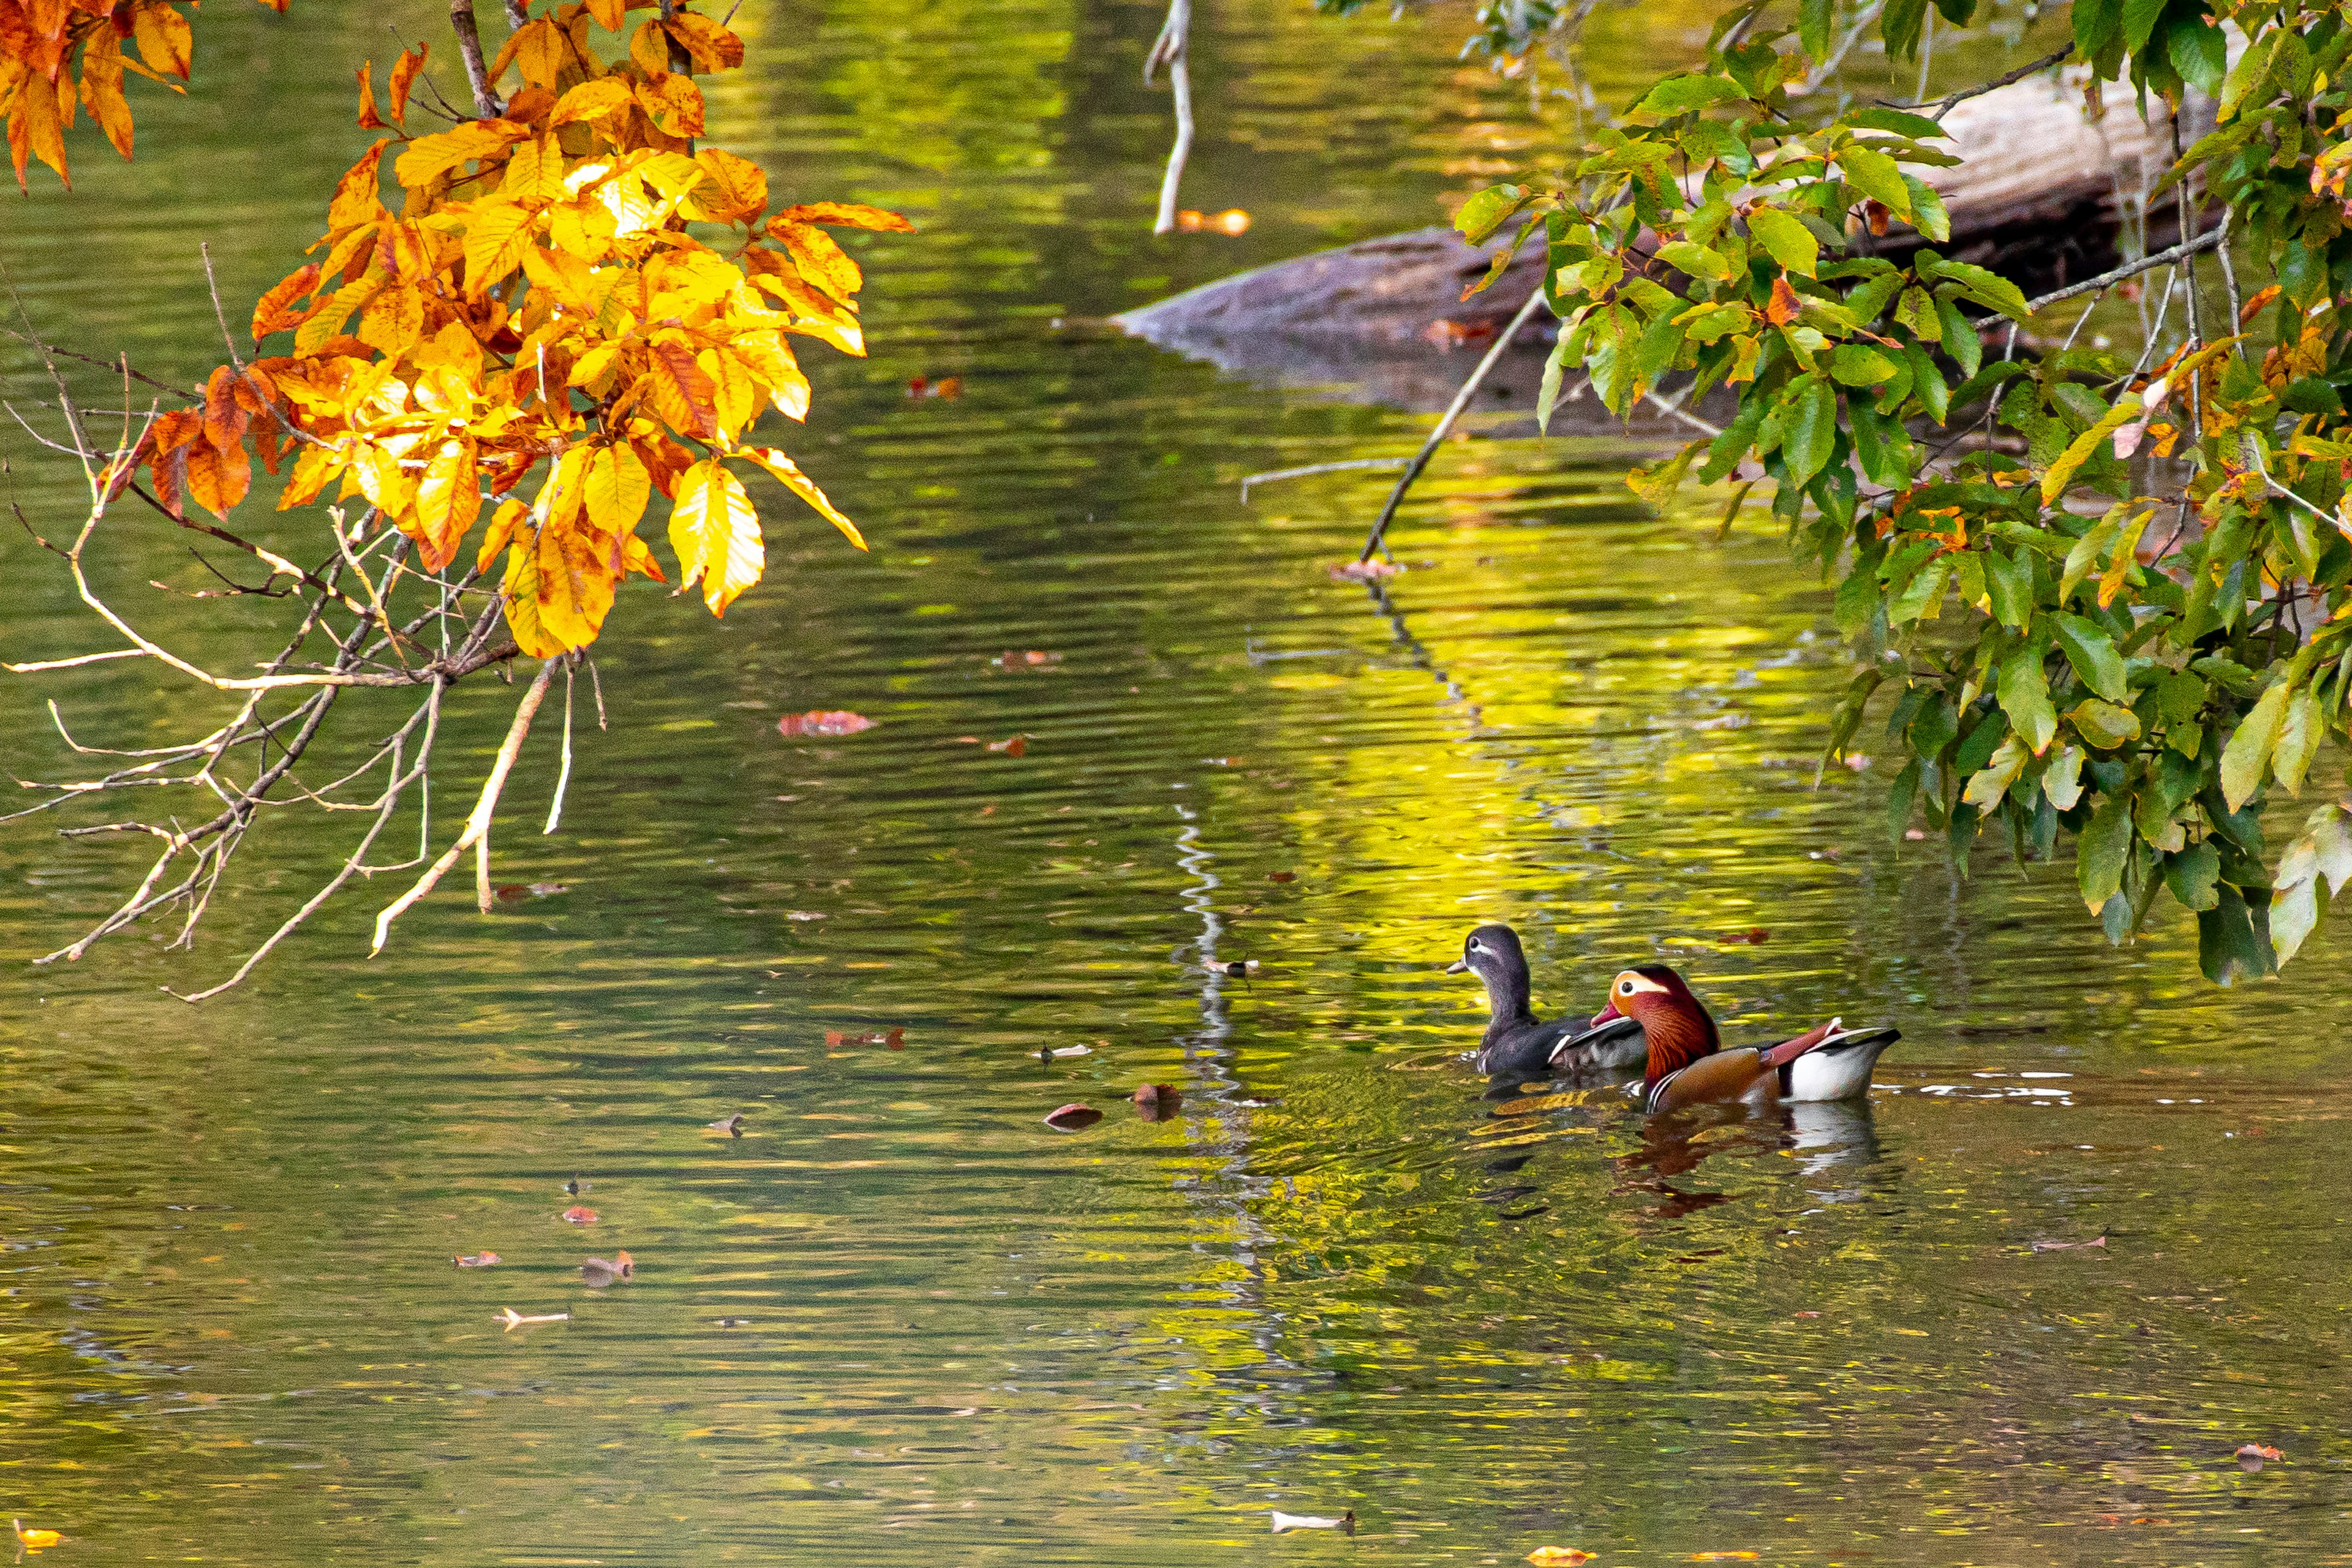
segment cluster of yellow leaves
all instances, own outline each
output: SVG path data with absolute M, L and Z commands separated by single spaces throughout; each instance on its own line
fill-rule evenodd
M 858 531 L 782 450 L 746 442 L 763 410 L 803 419 L 811 390 L 787 340 L 802 334 L 863 354 L 855 296 L 863 276 L 826 226 L 907 230 L 905 219 L 873 207 L 824 202 L 770 210 L 766 174 L 744 158 L 691 143 L 703 128 L 703 96 L 689 74 L 667 69 L 675 42 L 698 69 L 732 68 L 743 57 L 735 34 L 685 7 L 636 27 L 625 59 L 600 63 L 586 47 L 591 21 L 614 30 L 654 0 L 591 0 L 557 5 L 514 33 L 494 64 L 493 80 L 521 78 L 501 114 L 430 134 L 404 134 L 424 49 L 401 57 L 381 110 L 364 69 L 361 121 L 404 131 L 375 144 L 338 184 L 317 256 L 263 296 L 251 321 L 255 342 L 290 332 L 291 351 L 215 372 L 201 407 L 159 416 L 131 462 L 150 467 L 161 499 L 176 512 L 185 498 L 223 515 L 250 487 L 249 447 L 273 473 L 294 455 L 280 509 L 358 496 L 413 540 L 426 571 L 448 567 L 489 500 L 498 502 L 474 557 L 486 574 L 503 550 L 506 618 L 522 651 L 547 658 L 593 642 L 626 574 L 662 575 L 635 528 L 656 493 L 670 501 L 668 534 L 683 576 L 717 615 L 761 575 L 765 553 L 758 516 L 734 464 L 765 469 L 864 548 Z M 730 226 L 723 251 L 688 229 L 693 223 Z M 386 154 L 402 195 L 395 212 L 380 194 Z M 532 500 L 505 499 L 544 462 Z
M 0 0 L 0 110 L 19 185 L 26 185 L 29 158 L 37 157 L 70 186 L 64 137 L 85 107 L 123 158 L 132 155 L 133 124 L 121 86 L 127 70 L 163 82 L 189 78 L 193 40 L 190 21 L 171 0 Z M 288 0 L 259 0 L 282 14 Z

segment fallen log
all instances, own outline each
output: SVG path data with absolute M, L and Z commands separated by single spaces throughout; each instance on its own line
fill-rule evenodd
M 1421 411 L 1440 410 L 1452 399 L 1473 363 L 1539 281 L 1542 248 L 1529 245 L 1489 289 L 1465 300 L 1464 289 L 1485 275 L 1504 237 L 1474 247 L 1442 225 L 1314 253 L 1219 280 L 1113 319 L 1127 332 L 1245 377 L 1287 386 L 1323 386 L 1342 397 Z M 2128 229 L 2152 252 L 2180 234 L 2176 205 L 2168 196 L 2149 211 L 2149 193 L 2173 158 L 2174 131 L 2159 100 L 2144 120 L 2126 85 L 2104 84 L 2095 118 L 2086 108 L 2085 71 L 2050 71 L 1958 103 L 1942 120 L 1959 163 L 1922 173 L 1944 202 L 1953 231 L 1943 254 L 2001 269 L 2032 295 L 2099 273 L 2118 259 L 2118 241 Z M 1481 410 L 1530 409 L 1553 330 L 1548 316 L 1520 332 L 1479 397 Z M 1911 233 L 1873 241 L 1876 253 L 1900 258 L 1922 242 Z M 2181 144 L 2200 134 L 2210 107 L 2194 105 L 2183 114 Z M 1603 419 L 1588 402 L 1561 411 L 1570 425 Z

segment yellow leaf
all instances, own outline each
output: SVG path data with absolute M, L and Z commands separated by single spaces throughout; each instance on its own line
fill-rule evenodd
M 668 535 L 682 569 L 682 587 L 702 582 L 705 599 L 714 615 L 720 615 L 738 595 L 759 580 L 764 566 L 764 552 L 756 513 L 740 482 L 714 458 L 696 463 L 677 481 Z
M 612 537 L 592 530 L 542 528 L 538 535 L 539 599 L 542 622 L 577 647 L 593 641 L 609 612 L 623 569 Z
M 377 107 L 373 82 L 373 63 L 371 58 L 357 69 L 357 79 L 360 95 L 360 108 L 356 124 L 362 129 L 390 129 L 388 123 L 382 118 Z
M 334 448 L 305 446 L 299 456 L 288 484 L 279 499 L 278 510 L 284 510 L 310 504 L 316 500 L 329 481 L 341 472 L 344 465 L 341 454 Z
M 396 459 L 381 447 L 363 443 L 351 462 L 351 473 L 355 477 L 359 489 L 372 504 L 387 516 L 398 516 L 409 510 L 411 502 L 410 486 Z
M 582 622 L 570 598 L 556 599 L 548 589 L 561 586 L 561 575 L 551 585 L 542 574 L 543 552 L 538 534 L 527 528 L 516 531 L 509 542 L 508 564 L 501 585 L 503 605 L 509 631 L 522 652 L 532 658 L 551 658 L 585 645 L 594 635 Z
M 625 24 L 627 0 L 586 0 L 587 10 L 598 26 L 609 31 L 617 32 Z
M 1529 1553 L 1526 1560 L 1538 1568 L 1570 1568 L 1592 1560 L 1592 1554 L 1577 1549 L 1555 1547 L 1541 1547 Z
M 630 83 L 624 78 L 607 77 L 576 86 L 561 97 L 548 121 L 551 128 L 599 120 L 635 101 Z
M 704 133 L 705 106 L 700 89 L 683 73 L 656 72 L 635 89 L 638 102 L 658 129 L 669 136 L 691 139 Z
M 503 121 L 471 121 L 446 132 L 417 139 L 396 159 L 395 176 L 404 188 L 420 189 L 468 162 L 497 159 L 514 142 L 530 134 L 529 128 Z
M 499 551 L 507 548 L 514 537 L 518 527 L 524 524 L 530 514 L 530 509 L 521 500 L 510 499 L 500 503 L 495 511 L 478 554 L 478 570 L 486 574 Z
M 373 223 L 383 210 L 379 192 L 379 167 L 384 149 L 391 144 L 391 138 L 377 141 L 365 155 L 341 177 L 331 199 L 328 221 L 329 233 L 335 233 L 358 225 Z
M 709 379 L 713 387 L 713 406 L 720 435 L 730 443 L 757 416 L 758 404 L 757 388 L 743 365 L 730 353 L 708 348 L 696 356 L 696 364 Z
M 835 507 L 821 489 L 780 449 L 766 447 L 749 447 L 733 454 L 758 463 L 834 524 L 856 546 L 864 551 L 869 548 L 855 523 Z
M 627 445 L 615 445 L 593 449 L 588 460 L 584 487 L 585 506 L 589 518 L 600 529 L 616 535 L 633 534 L 651 499 L 651 479 L 644 463 Z
M 764 331 L 741 335 L 730 342 L 730 348 L 765 389 L 775 410 L 796 421 L 804 421 L 810 405 L 811 384 L 777 332 Z
M 847 302 L 862 287 L 862 274 L 858 266 L 822 227 L 777 216 L 766 224 L 767 233 L 783 244 L 803 277 L 839 301 Z
M 383 289 L 363 311 L 355 335 L 362 342 L 395 357 L 408 350 L 423 334 L 425 321 L 423 299 L 417 289 L 408 285 Z
M 110 29 L 100 29 L 85 47 L 80 88 L 81 99 L 120 154 L 127 159 L 132 155 L 134 137 L 132 118 L 122 91 L 123 67 L 120 42 Z
M 668 342 L 653 345 L 650 366 L 644 380 L 645 395 L 656 413 L 679 434 L 708 439 L 718 435 L 714 384 L 696 362 L 692 350 L 681 342 Z
M 134 37 L 141 56 L 154 71 L 178 76 L 184 80 L 189 77 L 192 56 L 192 36 L 189 23 L 175 8 L 163 5 L 140 5 L 133 17 Z
M 565 36 L 554 21 L 544 16 L 531 21 L 512 34 L 489 72 L 495 81 L 510 63 L 518 65 L 526 82 L 553 91 L 566 58 Z
M 765 207 L 769 195 L 767 177 L 758 164 L 718 148 L 704 148 L 695 154 L 696 161 L 709 178 L 693 193 L 693 204 L 711 221 L 730 223 L 752 219 Z
M 58 1544 L 64 1539 L 59 1531 L 48 1529 L 23 1527 L 21 1521 L 12 1520 L 12 1525 L 16 1540 L 26 1550 L 37 1552 Z
M 57 173 L 68 189 L 71 189 L 63 141 L 65 121 L 58 109 L 59 91 L 70 92 L 69 85 L 62 79 L 54 86 L 36 74 L 22 81 L 18 102 L 26 142 L 18 142 L 19 118 L 12 116 L 8 134 L 13 146 L 19 148 L 28 142 L 32 153 Z M 21 184 L 23 164 L 21 150 L 17 151 Z
M 322 309 L 301 324 L 296 332 L 297 353 L 307 354 L 317 353 L 338 335 L 352 312 L 377 289 L 377 285 L 365 281 L 350 285 L 335 292 Z
M 744 47 L 740 37 L 720 24 L 692 13 L 680 10 L 674 12 L 666 25 L 667 32 L 690 54 L 698 67 L 705 70 L 717 71 L 740 68 L 744 59 Z
M 628 51 L 632 61 L 649 76 L 665 73 L 668 70 L 667 41 L 656 20 L 650 18 L 641 24 L 632 36 Z
M 473 204 L 467 214 L 465 242 L 467 295 L 478 300 L 518 268 L 535 235 L 531 213 L 503 197 L 493 197 Z
M 471 437 L 460 437 L 444 443 L 428 463 L 416 492 L 415 517 L 418 526 L 415 533 L 425 571 L 438 572 L 456 557 L 459 542 L 478 517 L 481 502 L 476 447 Z
M 590 386 L 604 377 L 626 345 L 623 341 L 615 340 L 599 343 L 590 349 L 576 361 L 568 378 L 568 384 L 574 387 Z

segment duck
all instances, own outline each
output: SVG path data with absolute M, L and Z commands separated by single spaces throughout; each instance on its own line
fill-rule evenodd
M 1867 1092 L 1878 1057 L 1901 1037 L 1895 1027 L 1846 1028 L 1838 1017 L 1772 1047 L 1724 1049 L 1715 1019 L 1675 970 L 1664 964 L 1643 964 L 1619 973 L 1612 985 L 1609 1002 L 1590 1022 L 1595 1031 L 1629 1016 L 1640 1023 L 1647 1044 L 1641 1099 L 1653 1114 L 1694 1104 L 1729 1101 L 1758 1096 L 1794 1102 L 1829 1102 L 1851 1100 Z
M 1476 1070 L 1498 1081 L 1522 1082 L 1538 1079 L 1632 1071 L 1647 1060 L 1641 1023 L 1623 1014 L 1589 1024 L 1572 1016 L 1547 1023 L 1538 1018 L 1531 1006 L 1529 972 L 1518 936 L 1507 924 L 1485 924 L 1467 933 L 1461 956 L 1447 967 L 1446 973 L 1475 973 L 1486 987 L 1491 1017 L 1474 1062 Z

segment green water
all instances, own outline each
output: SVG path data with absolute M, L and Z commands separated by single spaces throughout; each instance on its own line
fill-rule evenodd
M 160 994 L 218 980 L 343 851 L 298 816 L 257 837 L 191 953 L 139 932 L 71 966 L 30 967 L 121 896 L 131 852 L 21 822 L 0 831 L 0 1510 L 68 1534 L 54 1563 L 1510 1563 L 1545 1544 L 1633 1564 L 1738 1552 L 1779 1563 L 2315 1563 L 2352 1562 L 2352 1447 L 2341 1414 L 2352 1314 L 2341 937 L 2323 931 L 2284 982 L 2222 994 L 2198 981 L 2187 920 L 2113 952 L 2056 872 L 1886 838 L 1876 778 L 1812 768 L 1842 676 L 1822 595 L 1763 533 L 1643 520 L 1603 447 L 1476 442 L 1449 448 L 1403 515 L 1388 603 L 1328 578 L 1382 493 L 1378 475 L 1236 493 L 1245 473 L 1411 447 L 1419 421 L 1250 388 L 1079 324 L 1246 264 L 1427 221 L 1540 130 L 1522 83 L 1452 64 L 1461 17 L 1320 23 L 1297 5 L 1206 9 L 1195 37 L 1202 130 L 1186 202 L 1254 212 L 1248 237 L 1150 237 L 1166 103 L 1135 83 L 1151 7 L 959 3 L 824 10 L 749 0 L 755 75 L 726 85 L 713 130 L 792 191 L 902 206 L 923 229 L 867 246 L 873 360 L 826 365 L 797 453 L 877 541 L 858 557 L 812 518 L 772 531 L 770 579 L 715 626 L 696 603 L 631 589 L 600 646 L 609 733 L 581 721 L 563 826 L 543 837 L 552 731 L 525 760 L 497 840 L 499 880 L 565 887 L 480 918 L 452 887 L 363 958 L 380 883 L 339 904 L 236 994 L 194 1010 Z M 184 381 L 215 363 L 196 242 L 241 302 L 291 266 L 326 186 L 365 142 L 347 123 L 349 66 L 438 8 L 296 6 L 301 27 L 218 0 L 188 101 L 143 95 L 138 164 L 79 143 L 78 188 L 6 205 L 0 255 L 54 334 Z M 1468 1073 L 1475 993 L 1438 973 L 1469 923 L 1504 917 L 1528 934 L 1541 1006 L 1589 1010 L 1623 962 L 1679 963 L 1740 1038 L 1837 1012 L 1904 1028 L 1868 1111 L 1644 1128 L 1607 1096 L 1496 1102 Z M 0 687 L 7 769 L 68 777 L 43 700 L 89 741 L 133 745 L 186 724 L 188 694 L 122 666 Z M 16 659 L 102 647 L 54 568 L 12 524 L 0 653 Z M 179 541 L 126 519 L 121 602 L 179 637 L 235 607 L 139 588 L 207 583 Z M 1621 84 L 1703 36 L 1703 10 L 1601 14 Z M 73 515 L 69 478 L 9 427 L 7 495 L 50 531 Z M 786 741 L 779 714 L 839 706 L 880 721 L 845 740 Z M 488 685 L 457 703 L 478 773 L 513 694 Z M 1359 1515 L 1359 1533 L 1270 1534 L 1273 1511 Z M 1124 1102 L 1141 1081 L 1181 1088 L 1179 1114 L 1150 1122 Z M 592 1292 L 576 1265 L 620 1247 L 640 1276 Z M 1109 1114 L 1066 1136 L 1040 1120 L 1069 1100 Z M 914 375 L 962 377 L 961 400 L 908 399 Z M 2229 1458 L 2250 1440 L 2287 1455 L 2256 1476 Z M 904 1049 L 825 1043 L 903 1027 Z M 39 395 L 14 344 L 7 395 Z M 503 1308 L 571 1321 L 502 1331 Z

